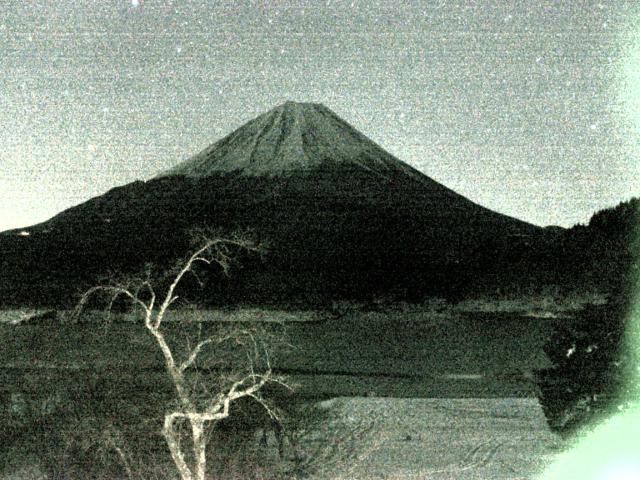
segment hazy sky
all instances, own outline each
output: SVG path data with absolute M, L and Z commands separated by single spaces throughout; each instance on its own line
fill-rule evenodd
M 254 2 L 118 0 L 2 0 L 0 20 L 0 230 L 41 222 L 63 209 L 135 179 L 146 179 L 190 156 L 251 118 L 287 100 L 322 102 L 394 155 L 476 202 L 533 223 L 569 225 L 587 221 L 594 211 L 640 193 L 640 19 L 634 1 L 460 1 L 282 1 Z

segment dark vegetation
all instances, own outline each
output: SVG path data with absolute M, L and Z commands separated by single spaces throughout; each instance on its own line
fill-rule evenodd
M 629 292 L 630 285 L 635 281 L 639 271 L 640 259 L 640 198 L 633 198 L 628 201 L 622 202 L 617 206 L 599 211 L 594 214 L 587 225 L 577 225 L 568 230 L 552 245 L 550 263 L 546 264 L 545 270 L 554 271 L 552 261 L 555 265 L 556 277 L 559 284 L 569 288 L 573 286 L 586 290 L 606 292 L 613 296 L 623 296 Z
M 125 314 L 129 320 L 125 322 L 96 323 L 96 311 L 82 317 L 50 311 L 18 325 L 2 325 L 3 363 L 0 393 L 0 417 L 3 427 L 0 431 L 0 473 L 11 473 L 25 465 L 35 466 L 51 479 L 172 478 L 175 470 L 161 431 L 165 413 L 178 410 L 173 384 L 163 366 L 163 360 L 154 341 L 139 321 L 132 323 L 135 312 Z M 323 414 L 308 407 L 303 399 L 281 383 L 265 385 L 255 396 L 242 398 L 232 403 L 229 417 L 211 424 L 207 432 L 210 437 L 207 453 L 213 478 L 283 478 L 302 472 L 307 461 L 296 447 L 296 434 L 320 421 Z M 205 402 L 242 371 L 247 351 L 234 342 L 216 343 L 216 349 L 201 350 L 184 386 Z M 236 330 L 262 332 L 262 325 L 245 322 L 237 326 L 227 322 L 210 323 L 205 326 L 183 320 L 164 326 L 163 331 L 176 358 L 181 360 L 201 338 L 219 338 L 230 335 Z M 277 339 L 280 346 L 283 336 L 281 324 L 269 323 L 270 333 L 259 334 L 262 341 Z M 187 440 L 191 434 L 182 422 L 180 437 Z M 289 348 L 282 343 L 282 352 Z
M 164 479 L 174 469 L 160 431 L 162 416 L 172 401 L 172 387 L 153 343 L 140 324 L 131 322 L 130 314 L 114 314 L 110 324 L 101 323 L 102 312 L 91 312 L 78 324 L 50 313 L 19 325 L 0 325 L 0 342 L 4 345 L 3 360 L 16 366 L 2 369 L 2 418 L 8 419 L 6 430 L 0 430 L 4 466 L 10 470 L 13 462 L 31 458 L 59 478 L 126 478 L 123 465 L 114 447 L 119 446 L 126 454 L 133 471 L 154 479 L 150 467 L 155 465 Z M 286 326 L 289 341 L 297 348 L 273 360 L 279 372 L 288 374 L 296 395 L 277 388 L 264 393 L 280 410 L 286 433 L 295 440 L 305 431 L 326 427 L 328 413 L 315 410 L 309 404 L 335 396 L 363 396 L 371 392 L 381 396 L 423 397 L 452 396 L 506 396 L 531 395 L 531 386 L 517 375 L 527 369 L 545 365 L 538 354 L 549 320 L 473 314 L 450 325 L 445 322 L 434 323 L 427 317 L 408 320 L 401 312 L 363 319 L 354 312 L 346 312 L 340 317 Z M 309 452 L 296 450 L 291 440 L 285 440 L 284 459 L 279 458 L 275 433 L 268 431 L 266 447 L 261 441 L 263 427 L 271 428 L 263 411 L 244 404 L 226 422 L 217 424 L 211 434 L 210 471 L 214 478 L 256 478 L 258 472 L 267 478 L 282 475 L 314 473 L 315 463 Z M 437 375 L 450 372 L 485 371 L 488 378 L 475 382 L 438 379 Z M 179 328 L 190 338 L 198 333 L 198 325 L 167 326 L 167 335 L 174 339 L 171 328 Z M 216 376 L 216 370 L 207 371 L 210 360 L 203 356 L 199 371 Z M 207 325 L 200 333 L 206 337 L 215 325 Z M 175 343 L 176 352 L 180 352 L 181 341 Z
M 211 272 L 204 290 L 194 287 L 192 298 L 206 304 L 251 304 L 326 308 L 335 299 L 369 300 L 382 297 L 390 301 L 419 301 L 431 295 L 454 301 L 467 296 L 511 293 L 526 295 L 539 293 L 552 284 L 562 294 L 584 291 L 614 292 L 638 266 L 633 254 L 639 247 L 633 219 L 638 210 L 638 199 L 595 214 L 590 223 L 565 230 L 537 228 L 485 210 L 447 190 L 426 191 L 421 184 L 405 178 L 383 182 L 362 171 L 343 173 L 337 167 L 312 174 L 294 173 L 275 184 L 268 178 L 228 174 L 202 179 L 170 177 L 120 187 L 61 214 L 46 223 L 30 228 L 28 237 L 10 231 L 0 235 L 0 292 L 4 306 L 43 305 L 69 307 L 77 301 L 77 294 L 109 272 L 138 272 L 147 261 L 167 268 L 188 249 L 186 232 L 205 223 L 224 228 L 251 230 L 261 240 L 273 246 L 263 258 L 238 258 L 238 267 L 232 279 Z
M 507 293 L 525 296 L 541 292 L 552 286 L 560 297 L 576 293 L 592 293 L 597 292 L 617 297 L 633 281 L 639 270 L 640 234 L 640 199 L 633 198 L 614 207 L 602 210 L 594 214 L 587 225 L 577 225 L 568 229 L 552 227 L 544 229 L 544 234 L 532 236 L 525 242 L 509 244 L 501 251 L 503 256 L 498 262 L 484 267 L 488 274 L 468 287 L 468 293 Z M 485 255 L 477 255 L 480 259 L 489 257 Z
M 638 397 L 637 385 L 629 384 L 629 378 L 638 378 L 633 374 L 640 366 L 640 360 L 637 355 L 638 350 L 629 343 L 629 331 L 633 321 L 631 309 L 637 287 L 639 248 L 639 199 L 633 199 L 614 208 L 599 212 L 593 216 L 588 226 L 577 226 L 566 234 L 574 242 L 569 253 L 579 268 L 566 266 L 567 272 L 583 276 L 583 281 L 598 288 L 607 283 L 611 294 L 608 304 L 588 307 L 577 313 L 573 320 L 559 322 L 544 350 L 555 366 L 539 373 L 539 397 L 551 428 L 567 436 L 590 423 L 625 406 L 627 402 Z
M 440 186 L 427 188 L 415 179 L 399 175 L 384 180 L 364 170 L 334 165 L 309 172 L 293 172 L 276 180 L 228 173 L 205 178 L 169 177 L 123 186 L 64 212 L 45 223 L 29 228 L 30 236 L 20 236 L 14 231 L 0 235 L 1 260 L 0 293 L 4 305 L 73 305 L 77 292 L 108 272 L 138 271 L 146 261 L 166 268 L 187 251 L 186 232 L 203 223 L 226 231 L 249 230 L 272 247 L 263 259 L 238 258 L 239 268 L 231 279 L 211 275 L 210 279 L 217 303 L 289 303 L 320 307 L 337 298 L 370 298 L 377 295 L 416 300 L 428 295 L 459 297 L 474 280 L 499 269 L 495 260 L 503 258 L 506 269 L 509 250 L 519 252 L 545 232 L 535 227 L 489 211 Z M 205 288 L 201 298 L 213 297 Z
M 24 464 L 37 466 L 50 479 L 101 479 L 128 478 L 130 472 L 133 478 L 154 479 L 174 478 L 175 467 L 160 431 L 162 427 L 162 418 L 173 397 L 169 381 L 162 382 L 162 375 L 152 375 L 153 381 L 145 380 L 144 372 L 100 371 L 83 370 L 67 372 L 51 372 L 49 379 L 41 372 L 26 378 L 19 395 L 14 394 L 11 403 L 4 397 L 1 404 L 12 406 L 2 411 L 3 428 L 0 432 L 0 473 L 11 473 Z M 295 445 L 295 440 L 300 431 L 325 420 L 329 413 L 314 409 L 290 393 L 273 389 L 266 393 L 282 416 L 282 448 L 279 444 L 274 425 L 262 407 L 246 399 L 234 405 L 229 418 L 214 425 L 210 432 L 211 440 L 208 451 L 211 478 L 287 478 L 302 471 L 305 459 Z M 183 438 L 189 438 L 186 429 Z
M 551 429 L 565 435 L 570 435 L 586 425 L 622 408 L 633 396 L 633 385 L 628 385 L 629 372 L 640 364 L 625 341 L 625 333 L 629 324 L 629 303 L 627 299 L 616 298 L 606 305 L 590 306 L 579 313 L 574 321 L 558 325 L 552 338 L 544 347 L 555 367 L 539 372 L 539 398 Z

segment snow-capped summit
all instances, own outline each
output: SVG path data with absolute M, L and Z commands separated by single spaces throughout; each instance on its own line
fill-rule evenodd
M 384 176 L 391 172 L 402 171 L 417 178 L 420 174 L 384 150 L 322 104 L 287 101 L 250 121 L 188 160 L 165 172 L 159 176 L 183 175 L 190 177 L 203 177 L 222 172 L 240 172 L 245 175 L 262 176 L 277 176 L 288 172 L 309 170 L 329 164 L 347 165 L 369 170 Z

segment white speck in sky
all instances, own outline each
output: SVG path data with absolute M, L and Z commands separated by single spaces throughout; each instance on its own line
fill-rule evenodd
M 139 5 L 139 0 L 131 0 L 131 5 L 134 7 L 138 7 Z
M 597 130 L 598 126 L 597 124 L 591 124 L 590 127 L 591 130 L 593 131 Z

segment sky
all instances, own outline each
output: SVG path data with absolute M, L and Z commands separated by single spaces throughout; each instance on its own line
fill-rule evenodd
M 593 212 L 640 194 L 640 17 L 636 1 L 458 1 L 301 1 L 235 2 L 180 0 L 2 0 L 0 22 L 0 230 L 31 225 L 119 185 L 151 177 L 190 157 L 252 118 L 288 100 L 322 103 L 391 153 L 436 180 L 486 207 L 539 225 L 587 223 Z

